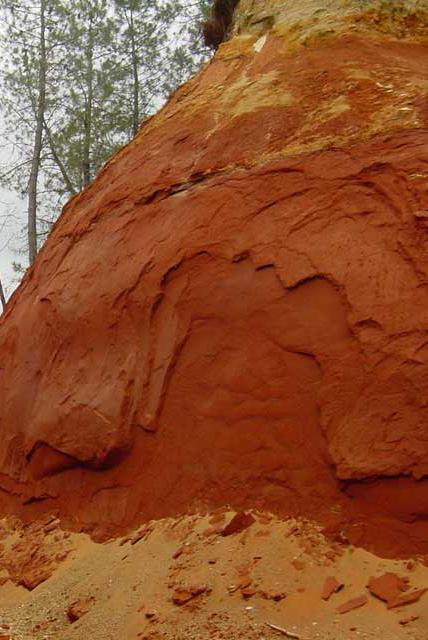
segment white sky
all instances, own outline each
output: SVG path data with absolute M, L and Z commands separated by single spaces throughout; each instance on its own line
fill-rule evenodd
M 21 255 L 19 251 L 20 243 L 19 236 L 25 223 L 25 204 L 12 192 L 0 188 L 0 274 L 7 298 L 18 285 L 16 274 L 14 274 L 12 263 L 14 261 L 22 263 L 25 268 L 28 264 L 26 254 Z

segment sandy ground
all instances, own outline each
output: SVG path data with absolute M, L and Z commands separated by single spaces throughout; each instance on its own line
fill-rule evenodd
M 282 521 L 267 514 L 253 514 L 256 521 L 243 531 L 226 536 L 220 534 L 235 514 L 225 510 L 206 516 L 192 516 L 149 523 L 127 537 L 97 544 L 85 535 L 62 532 L 58 521 L 39 527 L 26 528 L 15 521 L 3 520 L 2 561 L 0 596 L 0 639 L 27 640 L 144 640 L 269 639 L 293 637 L 303 640 L 321 639 L 426 640 L 428 636 L 428 592 L 417 602 L 389 610 L 384 602 L 372 596 L 366 588 L 369 578 L 390 571 L 409 579 L 410 591 L 428 586 L 428 568 L 419 560 L 383 560 L 363 550 L 327 541 L 312 523 L 292 520 Z M 16 581 L 20 557 L 26 564 L 28 582 L 35 567 L 36 583 L 45 563 L 52 575 L 31 590 L 8 579 L 5 567 L 10 566 Z M 333 576 L 345 586 L 326 601 L 320 596 L 327 576 Z M 337 613 L 337 606 L 362 595 L 367 595 L 367 604 L 344 614 Z M 186 604 L 176 604 L 174 600 L 187 600 Z M 266 623 L 278 626 L 282 631 L 269 627 Z M 405 625 L 399 623 L 416 617 Z

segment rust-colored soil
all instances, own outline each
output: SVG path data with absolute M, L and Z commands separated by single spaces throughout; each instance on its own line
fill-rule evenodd
M 210 640 L 214 639 L 273 640 L 285 636 L 272 627 L 278 627 L 303 640 L 331 640 L 359 638 L 366 640 L 426 640 L 428 594 L 421 594 L 420 600 L 391 609 L 367 589 L 368 582 L 387 573 L 396 575 L 408 587 L 403 596 L 428 587 L 428 569 L 420 559 L 411 562 L 382 560 L 367 552 L 339 543 L 332 544 L 324 539 L 316 525 L 307 521 L 282 520 L 265 513 L 253 513 L 254 522 L 241 532 L 221 535 L 235 514 L 225 509 L 203 517 L 196 516 L 152 522 L 125 537 L 99 545 L 81 533 L 65 537 L 55 520 L 43 538 L 43 548 L 38 537 L 46 525 L 34 523 L 30 530 L 12 522 L 3 524 L 4 555 L 14 541 L 32 546 L 37 558 L 49 549 L 67 548 L 68 553 L 55 570 L 48 564 L 50 577 L 30 591 L 7 580 L 0 588 L 0 630 L 13 640 L 118 640 Z M 321 597 L 327 577 L 334 577 L 343 587 L 325 600 Z M 348 604 L 355 602 L 361 604 L 357 609 Z

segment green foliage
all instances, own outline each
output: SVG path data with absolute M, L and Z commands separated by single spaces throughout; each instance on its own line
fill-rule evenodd
M 38 90 L 42 66 L 45 62 L 46 90 L 37 202 L 39 243 L 43 241 L 65 200 L 88 184 L 111 155 L 135 134 L 141 121 L 160 106 L 169 93 L 196 71 L 209 56 L 200 39 L 199 25 L 206 15 L 211 4 L 209 0 L 196 0 L 188 2 L 169 0 L 48 0 L 45 36 L 46 59 L 43 63 L 39 37 L 42 0 L 0 0 L 0 9 L 5 27 L 3 38 L 2 87 L 6 142 L 10 159 L 0 170 L 0 184 L 14 190 L 23 197 L 27 196 L 37 112 Z

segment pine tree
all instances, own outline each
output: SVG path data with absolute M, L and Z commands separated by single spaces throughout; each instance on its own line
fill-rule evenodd
M 137 132 L 141 121 L 159 107 L 167 95 L 203 63 L 208 54 L 199 37 L 198 26 L 208 10 L 209 0 L 196 0 L 188 3 L 164 0 L 21 0 L 0 0 L 0 6 L 6 19 L 5 46 L 7 50 L 6 71 L 4 77 L 6 121 L 16 160 L 15 165 L 4 172 L 2 183 L 13 188 L 28 200 L 28 242 L 30 263 L 34 260 L 38 244 L 48 232 L 66 198 L 88 185 L 108 158 Z
M 28 254 L 30 263 L 34 260 L 37 250 L 37 212 L 41 163 L 44 144 L 44 130 L 47 112 L 47 93 L 51 84 L 51 66 L 48 61 L 57 38 L 57 23 L 51 17 L 54 2 L 50 2 L 48 7 L 47 0 L 1 0 L 0 6 L 3 11 L 6 25 L 5 39 L 8 45 L 4 81 L 7 90 L 3 103 L 6 121 L 9 124 L 14 145 L 20 156 L 20 161 L 14 169 L 8 173 L 6 183 L 13 186 L 27 198 L 28 228 Z

